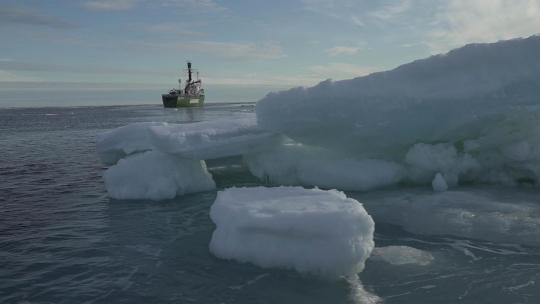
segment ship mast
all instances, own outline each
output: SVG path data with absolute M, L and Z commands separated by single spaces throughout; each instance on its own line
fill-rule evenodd
M 189 61 L 187 61 L 188 70 L 189 80 L 188 78 L 188 82 L 189 84 L 192 80 L 192 75 L 191 62 Z

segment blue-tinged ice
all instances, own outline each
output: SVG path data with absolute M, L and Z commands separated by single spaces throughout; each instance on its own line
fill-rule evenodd
M 379 158 L 400 160 L 415 143 L 431 144 L 445 142 L 462 145 L 462 141 L 495 135 L 497 139 L 496 147 L 505 144 L 512 144 L 516 139 L 513 133 L 517 132 L 536 131 L 540 123 L 540 34 L 524 39 L 517 39 L 487 44 L 471 44 L 447 53 L 412 62 L 391 70 L 349 80 L 335 81 L 329 79 L 311 88 L 302 87 L 269 94 L 256 104 L 257 123 L 261 128 L 280 133 L 300 143 L 324 147 L 359 157 Z
M 305 159 L 293 159 L 276 165 L 268 161 L 288 158 L 286 149 L 278 148 L 246 156 L 251 172 L 279 183 L 327 187 L 364 191 L 401 182 L 414 185 L 431 185 L 438 173 L 450 189 L 462 182 L 482 182 L 512 185 L 523 183 L 533 184 L 540 180 L 540 68 L 540 35 L 488 44 L 471 44 L 447 53 L 412 62 L 391 70 L 349 80 L 337 81 L 327 80 L 311 88 L 299 88 L 269 94 L 256 104 L 258 127 L 282 134 L 314 151 L 323 148 L 341 156 L 342 162 L 336 162 L 335 158 L 313 157 L 314 152 L 303 153 Z M 343 173 L 343 178 L 327 182 L 308 176 L 313 172 L 329 172 L 332 166 Z M 355 188 L 350 188 L 351 180 L 356 182 Z M 357 165 L 344 166 L 344 161 Z M 309 169 L 305 164 L 311 162 Z
M 374 159 L 357 159 L 346 157 L 328 149 L 313 147 L 291 143 L 261 152 L 248 154 L 243 156 L 245 164 L 249 167 L 252 174 L 263 180 L 267 180 L 284 185 L 309 186 L 315 186 L 330 189 L 335 189 L 353 191 L 367 191 L 388 186 L 394 185 L 405 178 L 407 173 L 406 166 L 394 162 Z

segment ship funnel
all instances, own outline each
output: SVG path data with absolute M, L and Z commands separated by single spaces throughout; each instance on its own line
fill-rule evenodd
M 188 77 L 189 77 L 187 82 L 188 84 L 191 83 L 192 79 L 192 77 L 191 62 L 189 61 L 187 61 L 188 71 Z

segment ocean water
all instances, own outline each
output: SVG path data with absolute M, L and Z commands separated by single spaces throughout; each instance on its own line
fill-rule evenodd
M 358 277 L 329 280 L 302 275 L 293 270 L 260 268 L 251 264 L 219 259 L 210 254 L 208 247 L 215 226 L 209 217 L 209 211 L 218 191 L 229 187 L 276 186 L 253 177 L 239 157 L 208 161 L 207 165 L 217 184 L 217 190 L 187 195 L 164 201 L 128 200 L 121 201 L 108 198 L 101 176 L 107 167 L 99 162 L 95 149 L 96 134 L 135 122 L 158 121 L 185 123 L 216 119 L 240 112 L 253 113 L 255 104 L 209 104 L 197 109 L 164 109 L 159 105 L 127 106 L 25 108 L 0 109 L 0 303 L 482 303 L 538 303 L 540 299 L 540 189 L 528 186 L 504 187 L 497 185 L 464 185 L 442 194 L 434 194 L 431 188 L 400 186 L 363 193 L 346 191 L 347 195 L 360 201 L 376 222 L 375 247 L 404 246 L 423 251 L 413 263 L 401 264 L 396 260 L 382 259 L 374 254 Z

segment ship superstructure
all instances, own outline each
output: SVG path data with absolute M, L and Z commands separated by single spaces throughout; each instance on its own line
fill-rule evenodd
M 185 87 L 182 89 L 181 85 L 181 81 L 179 78 L 179 89 L 174 89 L 170 90 L 168 94 L 162 94 L 162 99 L 164 107 L 170 108 L 185 107 L 203 107 L 205 97 L 201 79 L 199 79 L 198 75 L 198 71 L 192 69 L 190 61 L 187 61 L 187 67 L 188 67 L 186 71 L 188 76 Z M 195 80 L 191 77 L 194 71 L 197 75 L 197 80 Z

